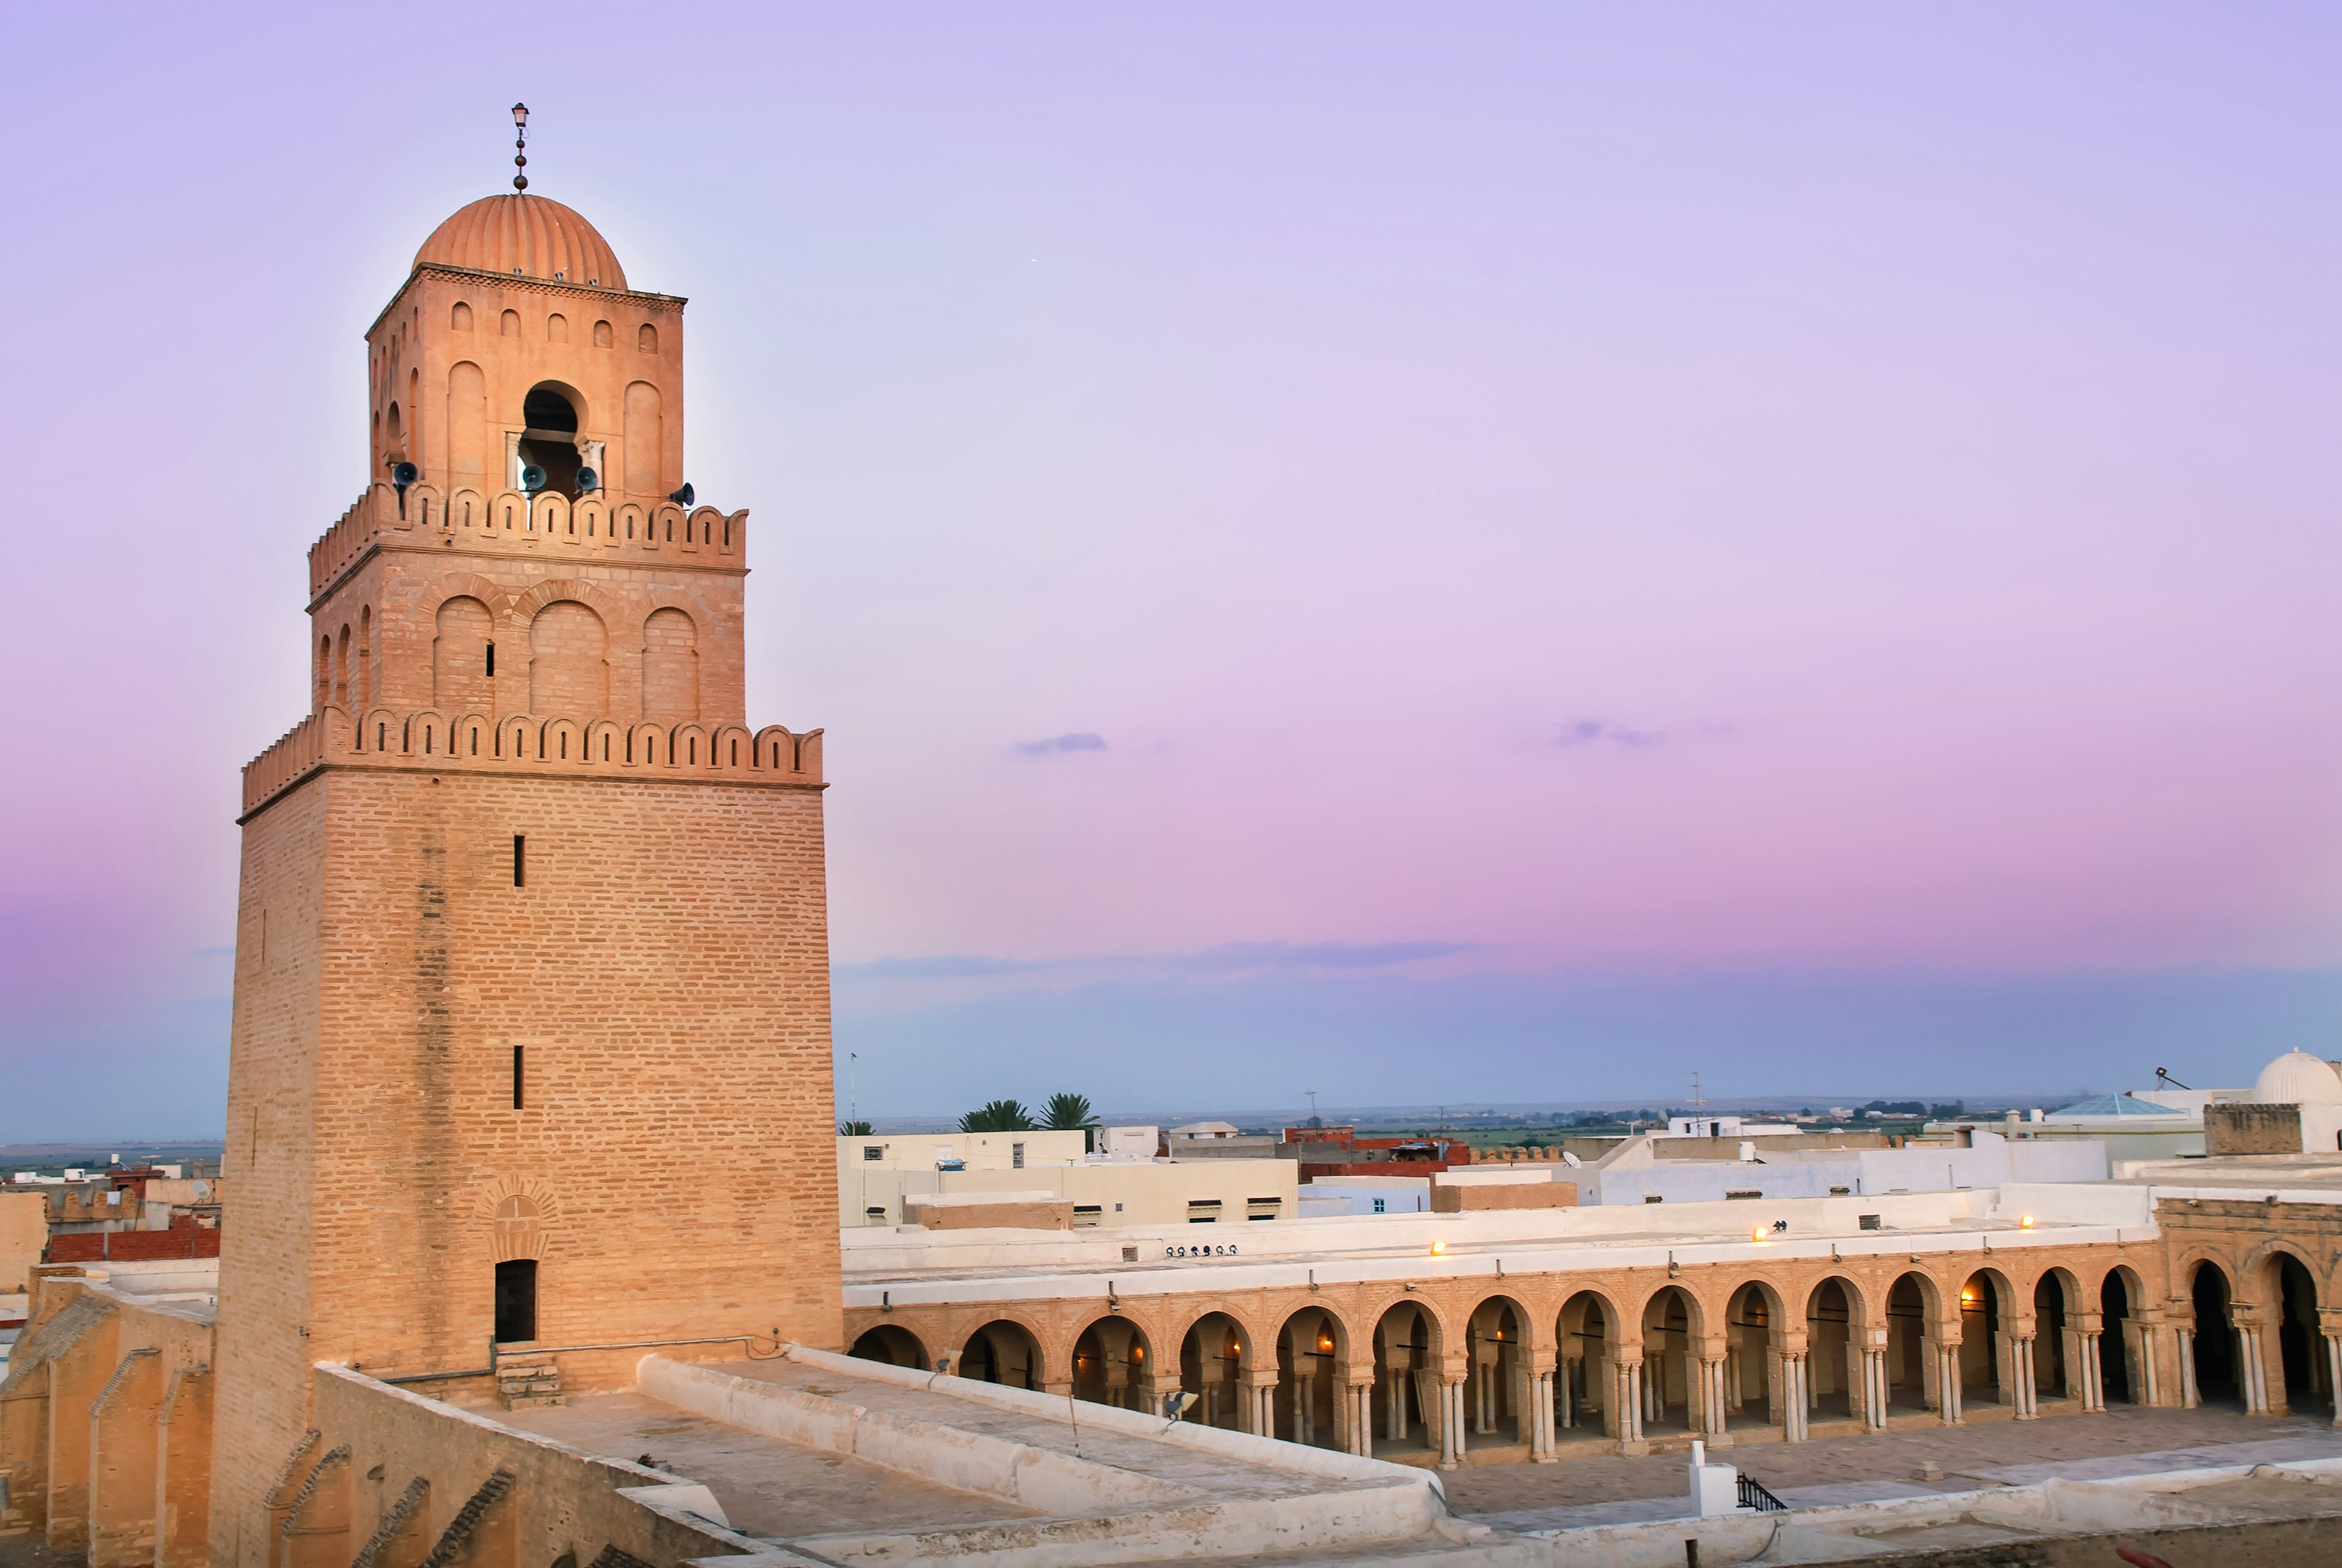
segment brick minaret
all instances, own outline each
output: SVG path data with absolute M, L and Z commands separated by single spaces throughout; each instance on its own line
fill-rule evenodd
M 373 484 L 308 553 L 315 691 L 309 716 L 246 768 L 225 1175 L 235 1197 L 222 1258 L 214 1563 L 265 1563 L 267 1485 L 309 1425 L 310 1363 L 359 1365 L 434 1396 L 485 1403 L 493 1353 L 751 1335 L 839 1347 L 842 1331 L 835 1186 L 819 734 L 746 727 L 741 645 L 747 514 L 693 506 L 682 493 L 682 298 L 631 291 L 607 245 L 575 212 L 536 196 L 505 195 L 470 205 L 435 232 L 366 338 Z M 639 1348 L 552 1355 L 570 1389 L 627 1382 Z M 738 1354 L 736 1340 L 677 1353 Z

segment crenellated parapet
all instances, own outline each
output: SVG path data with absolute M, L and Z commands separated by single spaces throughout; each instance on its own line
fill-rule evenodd
M 744 726 L 693 723 L 668 724 L 547 715 L 373 709 L 357 715 L 330 704 L 295 726 L 243 769 L 242 821 L 317 771 L 336 767 L 659 779 L 678 782 L 821 787 L 823 731 L 794 733 L 776 724 L 753 732 Z
M 444 548 L 581 561 L 633 562 L 734 572 L 746 571 L 747 510 L 726 514 L 712 506 L 684 507 L 666 498 L 598 492 L 572 500 L 557 494 L 441 486 L 418 481 L 401 494 L 389 484 L 374 484 L 309 549 L 309 589 L 313 604 L 378 544 L 421 549 Z

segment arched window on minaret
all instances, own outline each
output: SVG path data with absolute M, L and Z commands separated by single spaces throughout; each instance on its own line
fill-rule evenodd
M 695 623 L 686 612 L 672 606 L 655 610 L 645 624 L 643 659 L 643 715 L 646 721 L 664 724 L 690 723 L 699 718 L 697 660 Z
M 577 494 L 577 474 L 583 461 L 576 444 L 581 417 L 574 395 L 568 388 L 548 381 L 531 389 L 525 398 L 523 414 L 525 430 L 518 448 L 522 463 L 543 468 L 546 476 L 545 489 L 574 499 Z
M 363 713 L 375 694 L 375 681 L 371 661 L 371 606 L 362 606 L 359 616 L 353 712 Z
M 464 360 L 450 368 L 445 420 L 447 437 L 446 460 L 450 489 L 483 483 L 489 465 L 487 455 L 491 449 L 485 375 L 478 365 Z
M 662 403 L 658 389 L 647 382 L 632 382 L 625 392 L 623 441 L 625 490 L 631 494 L 648 496 L 663 495 L 662 467 L 664 441 Z
M 539 716 L 589 720 L 608 716 L 606 633 L 600 616 L 586 604 L 571 599 L 551 603 L 536 613 L 530 624 L 530 713 Z
M 349 702 L 348 681 L 352 638 L 351 628 L 345 622 L 339 630 L 335 649 L 332 699 L 335 704 L 347 708 Z
M 440 710 L 455 715 L 472 709 L 491 710 L 493 618 L 485 604 L 476 597 L 460 596 L 447 600 L 436 612 L 433 655 L 433 704 Z

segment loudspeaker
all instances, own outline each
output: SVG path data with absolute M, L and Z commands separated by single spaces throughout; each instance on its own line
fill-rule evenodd
M 522 489 L 532 494 L 543 490 L 546 485 L 548 476 L 543 468 L 535 464 L 523 465 L 520 477 Z
M 402 494 L 419 478 L 419 471 L 416 465 L 407 461 L 396 461 L 391 464 L 391 480 L 396 490 Z
M 667 498 L 686 508 L 690 507 L 695 504 L 696 493 L 692 484 L 686 481 L 676 492 L 671 493 Z
M 599 475 L 592 466 L 582 466 L 577 470 L 576 482 L 580 493 L 589 493 L 600 489 Z

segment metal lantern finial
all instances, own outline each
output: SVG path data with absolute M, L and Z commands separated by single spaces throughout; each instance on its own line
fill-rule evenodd
M 527 161 L 525 153 L 528 110 L 525 103 L 515 103 L 511 111 L 516 129 L 515 159 L 516 171 L 525 171 Z M 525 191 L 528 184 L 525 172 L 516 172 L 513 182 L 516 191 Z

